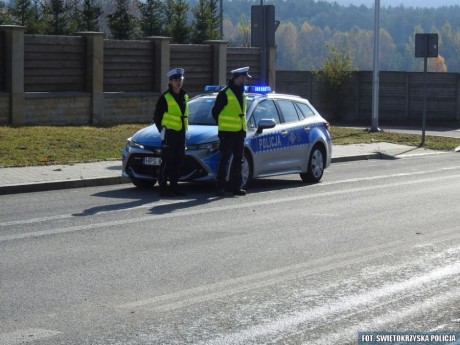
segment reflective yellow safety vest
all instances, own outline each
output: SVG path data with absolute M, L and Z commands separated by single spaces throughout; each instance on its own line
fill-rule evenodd
M 166 128 L 178 131 L 182 130 L 182 123 L 184 126 L 184 130 L 187 131 L 188 129 L 188 95 L 185 95 L 185 99 L 186 105 L 185 110 L 183 115 L 180 108 L 180 107 L 170 92 L 166 92 L 164 96 L 167 102 L 168 111 L 163 114 L 163 117 L 161 122 L 161 126 L 165 126 Z
M 238 100 L 233 91 L 229 87 L 226 91 L 227 99 L 227 105 L 223 108 L 218 117 L 218 129 L 221 131 L 227 131 L 236 132 L 242 130 L 247 131 L 246 116 L 246 110 L 247 104 L 246 95 L 247 94 L 243 93 L 243 109 L 242 109 Z

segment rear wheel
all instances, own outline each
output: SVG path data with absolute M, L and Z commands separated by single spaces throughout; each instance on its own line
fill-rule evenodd
M 308 161 L 307 173 L 300 173 L 300 176 L 303 182 L 307 182 L 316 183 L 320 181 L 322 177 L 324 171 L 325 159 L 325 153 L 324 148 L 319 145 L 315 145 L 311 151 Z
M 158 181 L 154 180 L 150 180 L 136 179 L 132 178 L 131 181 L 136 187 L 141 188 L 149 188 L 153 187 L 156 183 Z

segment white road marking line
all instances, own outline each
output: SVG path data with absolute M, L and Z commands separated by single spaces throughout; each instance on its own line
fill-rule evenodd
M 9 345 L 24 344 L 28 343 L 32 341 L 43 339 L 55 336 L 61 334 L 61 332 L 54 331 L 42 329 L 30 328 L 32 329 L 28 329 L 20 330 L 8 333 L 0 333 L 0 345 Z
M 155 215 L 150 215 L 142 217 L 122 219 L 114 221 L 95 223 L 63 228 L 23 233 L 10 235 L 0 236 L 0 242 L 53 235 L 88 230 L 93 230 L 106 227 L 110 227 L 145 222 L 150 222 L 155 220 L 180 217 L 204 214 L 208 214 L 214 212 L 220 212 L 230 210 L 242 209 L 266 205 L 270 205 L 282 203 L 288 203 L 301 200 L 316 199 L 324 197 L 368 191 L 370 190 L 383 189 L 430 182 L 451 179 L 459 179 L 460 175 L 449 175 L 451 176 L 438 177 L 387 184 L 378 186 L 374 185 L 364 187 L 360 187 L 344 190 L 339 190 L 317 194 L 309 194 L 273 199 L 234 204 L 198 209 L 176 211 L 167 214 Z
M 305 310 L 281 317 L 274 321 L 253 326 L 239 332 L 223 335 L 213 340 L 197 343 L 209 345 L 244 344 L 255 338 L 276 334 L 285 333 L 299 325 L 308 323 L 315 320 L 326 320 L 342 313 L 386 301 L 394 295 L 403 293 L 409 291 L 415 291 L 421 288 L 425 288 L 429 284 L 437 284 L 438 280 L 443 280 L 449 277 L 460 275 L 460 263 L 457 263 L 436 269 L 428 273 L 418 277 L 411 277 L 407 280 L 402 282 L 386 285 L 381 288 L 375 289 L 363 294 L 352 295 L 340 298 L 335 302 L 323 306 Z
M 44 217 L 28 219 L 13 221 L 9 221 L 0 223 L 0 226 L 12 226 L 17 225 L 32 224 L 42 222 L 46 222 L 50 221 L 63 219 L 67 219 L 72 217 L 72 215 L 68 214 L 62 214 L 64 215 L 60 215 Z
M 407 247 L 412 248 L 414 244 L 401 241 L 394 241 L 392 242 L 375 246 L 361 250 L 339 254 L 316 260 L 250 275 L 190 289 L 124 304 L 117 306 L 124 309 L 144 308 L 154 312 L 163 312 L 181 308 L 215 299 L 226 297 L 247 291 L 253 290 L 300 278 L 366 261 L 383 256 L 389 255 L 392 251 Z M 440 242 L 459 237 L 458 226 L 454 229 L 449 229 L 452 235 L 434 236 L 429 236 L 424 240 L 431 245 L 436 242 Z
M 437 308 L 452 301 L 457 299 L 460 294 L 460 287 L 447 293 L 443 292 L 441 295 L 429 297 L 431 298 L 422 302 L 409 307 L 405 306 L 399 310 L 389 312 L 383 315 L 367 321 L 365 321 L 353 326 L 353 328 L 346 329 L 323 337 L 313 342 L 304 343 L 303 345 L 316 345 L 333 344 L 342 341 L 354 338 L 356 341 L 357 331 L 371 331 L 379 329 L 384 329 L 388 323 L 393 323 L 402 322 L 419 314 L 427 311 L 433 308 Z M 446 330 L 441 325 L 435 328 L 427 331 L 439 331 Z

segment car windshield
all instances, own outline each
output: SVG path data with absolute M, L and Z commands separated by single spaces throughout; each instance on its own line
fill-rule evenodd
M 200 97 L 194 99 L 190 101 L 188 105 L 189 109 L 188 121 L 190 125 L 217 125 L 212 117 L 211 111 L 215 101 L 215 97 Z
M 190 101 L 188 105 L 189 109 L 188 121 L 189 125 L 203 125 L 216 126 L 216 123 L 212 116 L 212 108 L 215 101 L 215 97 L 209 97 L 199 97 L 194 99 Z M 249 108 L 252 100 L 247 99 L 247 108 Z

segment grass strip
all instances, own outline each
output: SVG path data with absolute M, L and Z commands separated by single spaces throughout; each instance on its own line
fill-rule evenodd
M 9 167 L 32 166 L 54 164 L 65 164 L 109 160 L 120 160 L 123 148 L 127 138 L 147 124 L 122 124 L 109 126 L 32 126 L 22 127 L 0 126 L 0 167 Z M 421 140 L 421 135 L 415 134 L 403 134 L 391 132 L 370 132 L 366 130 L 331 126 L 331 134 L 334 145 L 342 145 L 364 143 L 387 142 L 412 146 L 420 146 Z M 460 139 L 442 137 L 426 136 L 424 147 L 428 149 L 451 151 L 460 145 Z

